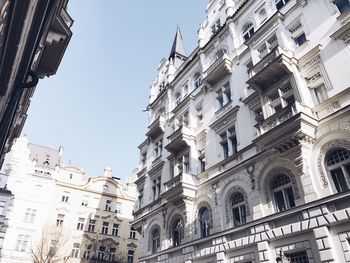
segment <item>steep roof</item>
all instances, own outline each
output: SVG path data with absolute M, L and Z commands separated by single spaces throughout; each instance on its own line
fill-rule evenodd
M 184 46 L 182 37 L 181 32 L 179 27 L 177 27 L 177 29 L 173 43 L 169 58 L 171 58 L 175 59 L 175 56 L 178 55 L 179 55 L 186 58 L 187 56 Z

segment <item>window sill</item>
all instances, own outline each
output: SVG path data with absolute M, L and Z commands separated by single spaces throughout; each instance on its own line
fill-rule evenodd
M 230 109 L 232 105 L 232 100 L 231 100 L 228 102 L 220 108 L 215 112 L 215 115 L 220 115 L 224 113 Z

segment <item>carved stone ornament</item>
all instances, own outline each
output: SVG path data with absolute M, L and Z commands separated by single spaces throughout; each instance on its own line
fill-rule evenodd
M 251 163 L 250 164 L 246 166 L 246 170 L 250 177 L 251 185 L 251 190 L 255 190 L 256 187 L 255 182 L 254 172 L 255 170 L 255 163 L 253 162 Z
M 248 200 L 248 196 L 247 194 L 242 187 L 238 186 L 235 186 L 231 188 L 226 195 L 225 202 L 225 209 L 226 219 L 226 223 L 229 223 L 230 221 L 231 203 L 231 198 L 234 193 L 239 193 L 243 194 L 245 203 L 246 215 L 249 216 L 250 214 L 250 212 Z
M 214 201 L 215 205 L 218 205 L 217 191 L 218 185 L 217 184 L 213 184 L 212 187 L 212 189 L 214 197 Z
M 299 199 L 300 197 L 299 191 L 297 183 L 295 176 L 292 172 L 292 171 L 287 168 L 283 167 L 277 167 L 272 169 L 267 177 L 264 182 L 264 192 L 266 199 L 266 201 L 269 207 L 271 206 L 271 195 L 270 197 L 271 191 L 271 185 L 272 181 L 276 176 L 277 175 L 283 174 L 288 176 L 291 182 L 294 196 L 295 199 Z
M 350 141 L 349 141 L 342 139 L 336 139 L 331 141 L 330 141 L 321 147 L 319 156 L 318 157 L 316 162 L 317 168 L 322 184 L 323 187 L 327 187 L 329 183 L 327 178 L 324 172 L 324 166 L 326 154 L 333 148 L 341 147 L 350 150 Z

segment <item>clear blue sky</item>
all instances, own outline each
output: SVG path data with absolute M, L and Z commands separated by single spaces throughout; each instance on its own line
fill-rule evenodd
M 161 59 L 169 55 L 177 24 L 180 26 L 188 55 L 197 45 L 197 30 L 199 25 L 205 18 L 205 10 L 208 0 L 137 0 L 133 1 L 111 0 L 96 1 L 88 0 L 70 0 L 68 7 L 70 14 L 75 20 L 72 30 L 74 34 L 56 75 L 40 81 L 33 98 L 22 134 L 26 134 L 30 142 L 54 148 L 64 147 L 63 160 L 84 168 L 89 177 L 101 175 L 104 167 L 109 166 L 113 168 L 113 175 L 123 178 L 131 176 L 133 169 L 139 164 L 139 154 L 137 146 L 144 140 L 147 127 L 147 114 L 142 111 L 147 105 L 151 81 L 156 77 L 156 69 Z

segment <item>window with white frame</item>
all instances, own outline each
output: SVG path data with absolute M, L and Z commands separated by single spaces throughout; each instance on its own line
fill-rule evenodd
M 264 57 L 268 54 L 277 46 L 278 46 L 278 40 L 276 34 L 274 34 L 265 40 L 257 49 L 259 58 L 263 58 Z
M 141 208 L 143 204 L 144 193 L 144 189 L 143 187 L 137 191 L 139 192 L 138 201 L 139 209 Z
M 109 222 L 103 222 L 102 227 L 101 233 L 105 235 L 109 234 L 108 233 Z
M 161 138 L 154 142 L 154 146 L 155 158 L 157 158 L 161 156 L 162 156 L 163 146 L 163 139 L 161 136 Z
M 128 250 L 128 254 L 127 263 L 133 263 L 134 261 L 134 251 L 130 250 Z
M 203 151 L 199 153 L 199 158 L 198 156 L 199 163 L 200 173 L 204 172 L 206 169 L 206 163 L 204 149 Z
M 182 154 L 177 157 L 176 160 L 177 173 L 175 174 L 177 175 L 183 172 L 188 173 L 190 172 L 190 157 L 188 152 L 183 154 Z
M 221 108 L 223 107 L 230 102 L 231 102 L 231 91 L 229 83 L 225 83 L 223 86 L 216 91 L 217 95 L 216 99 L 217 99 L 218 104 L 219 108 Z
M 269 99 L 269 103 L 273 114 L 288 106 L 293 106 L 295 102 L 295 100 L 293 92 L 293 88 L 290 82 L 288 82 L 280 88 L 279 88 L 269 95 L 268 94 Z
M 86 250 L 84 251 L 83 258 L 86 259 L 90 259 L 90 255 L 91 256 L 93 252 L 92 253 L 92 248 L 93 248 L 91 244 L 90 244 L 86 246 Z
M 293 25 L 289 27 L 289 31 L 291 35 L 291 37 L 294 41 L 296 46 L 298 47 L 305 43 L 307 40 L 305 32 L 302 25 L 301 21 L 297 21 L 297 22 L 293 24 Z
M 27 248 L 30 236 L 28 235 L 23 234 L 19 234 L 17 238 L 16 245 L 15 244 L 15 249 L 16 251 L 20 251 L 22 252 L 26 251 L 26 247 Z
M 336 6 L 341 14 L 343 14 L 349 11 L 350 11 L 350 4 L 349 0 L 333 0 L 333 2 Z
M 324 84 L 321 84 L 321 85 L 314 87 L 316 88 L 311 88 L 313 98 L 316 105 L 320 104 L 326 100 L 328 99 L 328 95 Z
M 244 195 L 238 191 L 231 196 L 231 206 L 233 217 L 233 224 L 234 226 L 238 226 L 246 223 L 246 211 Z
M 37 211 L 36 209 L 28 208 L 27 208 L 25 212 L 25 213 L 24 217 L 23 222 L 32 223 L 34 222 L 36 215 Z
M 106 200 L 105 209 L 105 211 L 111 211 L 112 209 L 112 200 Z
M 115 262 L 114 259 L 115 261 L 116 253 L 116 249 L 115 247 L 111 247 L 109 251 L 108 261 L 109 260 L 111 262 Z
M 290 1 L 288 0 L 275 0 L 275 2 L 277 10 L 279 10 Z
M 62 227 L 61 226 L 63 225 L 64 221 L 64 219 L 65 215 L 63 214 L 58 214 L 57 217 L 56 222 L 56 226 Z
M 89 219 L 88 232 L 95 232 L 96 220 L 94 219 Z
M 120 202 L 116 202 L 116 204 L 115 209 L 116 207 L 115 212 L 117 213 L 121 213 L 122 209 L 122 203 Z
M 284 211 L 291 208 L 295 207 L 295 203 L 293 190 L 292 187 L 292 183 L 290 179 L 287 175 L 283 174 L 279 174 L 281 175 L 276 176 L 272 183 L 272 189 L 275 202 L 275 205 L 278 212 Z
M 113 223 L 112 234 L 114 236 L 118 236 L 119 228 L 119 224 Z
M 152 188 L 153 200 L 155 200 L 159 198 L 160 197 L 161 185 L 161 178 L 160 176 L 155 178 L 152 181 Z
M 243 27 L 243 37 L 244 41 L 248 40 L 254 33 L 255 32 L 254 30 L 254 26 L 252 22 L 250 22 L 246 23 Z
M 329 173 L 336 191 L 339 192 L 347 191 L 349 188 L 350 165 L 350 150 L 343 148 L 339 147 L 330 151 L 326 156 L 326 166 L 328 173 Z
M 194 75 L 194 84 L 195 88 L 197 88 L 201 86 L 202 84 L 202 76 L 200 72 L 196 72 Z
M 130 234 L 129 238 L 132 239 L 136 239 L 136 231 L 134 227 L 130 227 Z
M 77 226 L 77 230 L 84 230 L 85 218 L 79 218 L 78 221 Z
M 233 154 L 237 153 L 237 140 L 236 136 L 235 127 L 231 127 L 220 133 L 220 137 L 221 137 L 220 143 L 222 147 L 224 158 L 226 158 L 232 155 Z
M 105 256 L 106 251 L 106 247 L 104 246 L 99 246 L 98 253 L 97 257 L 98 257 L 99 260 L 103 260 Z
M 71 257 L 74 258 L 78 258 L 80 253 L 80 243 L 74 243 L 73 246 L 73 248 L 71 252 Z

